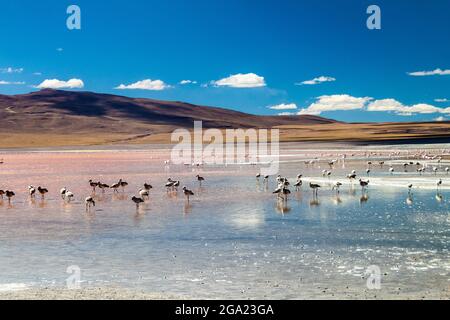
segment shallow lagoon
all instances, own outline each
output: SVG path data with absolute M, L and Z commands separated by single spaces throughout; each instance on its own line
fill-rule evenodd
M 0 189 L 13 189 L 17 195 L 10 206 L 7 201 L 0 202 L 0 291 L 48 286 L 65 287 L 67 266 L 80 266 L 82 286 L 115 286 L 176 295 L 191 298 L 260 298 L 283 299 L 314 298 L 371 298 L 380 297 L 449 298 L 450 272 L 450 217 L 449 213 L 450 179 L 444 172 L 445 160 L 440 163 L 426 162 L 430 166 L 438 166 L 440 171 L 436 175 L 430 171 L 419 177 L 413 167 L 405 173 L 403 168 L 405 153 L 387 160 L 383 168 L 375 164 L 378 158 L 386 158 L 387 154 L 374 156 L 369 178 L 365 172 L 367 160 L 365 147 L 346 147 L 353 155 L 335 165 L 329 179 L 321 176 L 321 171 L 330 169 L 326 160 L 307 165 L 305 161 L 315 157 L 330 159 L 345 151 L 342 147 L 307 150 L 295 145 L 288 145 L 283 148 L 280 173 L 294 183 L 297 173 L 304 174 L 304 184 L 301 192 L 292 192 L 287 204 L 281 204 L 271 192 L 275 187 L 275 178 L 271 177 L 268 186 L 256 181 L 257 166 L 243 165 L 199 167 L 164 165 L 164 160 L 168 159 L 168 149 L 151 147 L 114 150 L 69 150 L 2 152 L 5 163 L 0 166 Z M 90 178 L 110 184 L 124 178 L 130 185 L 118 194 L 96 192 L 97 206 L 89 213 L 85 212 L 83 200 L 91 192 L 87 182 Z M 188 205 L 181 193 L 168 195 L 163 186 L 168 176 L 179 180 L 196 193 Z M 138 210 L 130 199 L 144 182 L 150 182 L 154 187 L 149 201 Z M 382 273 L 380 290 L 367 290 L 365 270 L 372 265 L 378 265 Z M 45 186 L 51 191 L 43 202 L 39 197 L 32 201 L 26 196 L 29 184 Z M 354 169 L 364 178 L 371 181 L 367 192 L 363 194 L 357 182 L 352 185 L 344 176 Z M 59 196 L 59 189 L 65 186 L 75 193 L 75 201 L 66 205 Z M 322 186 L 316 200 L 307 186 L 308 181 L 319 182 Z M 338 197 L 330 188 L 336 179 L 344 183 Z M 200 189 L 194 178 L 198 172 L 207 180 Z M 438 195 L 435 186 L 439 177 L 445 181 Z M 392 176 L 388 171 L 390 162 L 396 170 Z M 412 195 L 408 196 L 408 183 L 413 183 Z M 406 146 L 395 146 L 395 150 L 404 150 Z

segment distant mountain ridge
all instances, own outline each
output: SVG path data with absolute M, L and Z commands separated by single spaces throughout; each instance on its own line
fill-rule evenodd
M 337 123 L 337 121 L 311 115 L 277 116 L 269 116 L 255 115 L 222 108 L 202 106 L 187 103 L 128 97 L 90 92 L 68 91 L 45 89 L 31 93 L 16 95 L 0 95 L 0 132 L 23 133 L 46 133 L 67 134 L 105 132 L 136 134 L 152 132 L 168 132 L 178 127 L 193 128 L 193 120 L 202 120 L 204 128 L 268 128 L 283 125 L 308 125 Z

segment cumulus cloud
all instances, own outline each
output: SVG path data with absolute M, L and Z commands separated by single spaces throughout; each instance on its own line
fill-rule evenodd
M 450 113 L 450 108 L 439 108 L 429 104 L 422 103 L 411 105 L 412 106 L 405 105 L 398 101 L 394 99 L 382 99 L 372 101 L 367 107 L 367 111 L 387 111 L 394 112 L 399 115 L 408 116 L 415 114 L 449 113 Z
M 244 74 L 238 73 L 240 74 L 230 75 L 229 77 L 218 80 L 212 82 L 213 85 L 218 86 L 223 86 L 235 88 L 249 88 L 262 87 L 266 86 L 265 79 L 257 74 L 251 73 Z
M 450 107 L 445 108 L 441 108 L 425 103 L 421 103 L 410 105 L 406 105 L 392 98 L 375 100 L 370 97 L 355 97 L 345 94 L 340 95 L 326 95 L 318 97 L 315 102 L 311 104 L 306 108 L 300 110 L 297 114 L 306 114 L 319 115 L 323 112 L 329 111 L 348 110 L 362 110 L 370 112 L 392 112 L 398 115 L 405 116 L 411 116 L 417 114 L 450 114 Z
M 138 81 L 129 85 L 121 84 L 118 86 L 114 88 L 117 89 L 123 90 L 128 89 L 135 89 L 146 90 L 159 91 L 164 90 L 170 88 L 170 86 L 165 83 L 165 82 L 161 80 L 156 80 L 146 79 L 144 80 Z
M 450 101 L 446 98 L 438 98 L 433 100 L 436 102 L 448 102 Z
M 421 71 L 409 72 L 408 74 L 411 76 L 424 76 L 443 75 L 450 75 L 450 69 L 443 70 L 439 68 L 436 69 L 431 71 Z
M 442 116 L 440 116 L 435 118 L 432 120 L 439 122 L 446 121 L 446 118 Z
M 22 68 L 18 68 L 9 67 L 5 68 L 0 68 L 0 72 L 3 73 L 22 73 L 24 69 Z
M 74 78 L 67 81 L 60 80 L 56 79 L 47 79 L 37 86 L 37 88 L 44 89 L 44 88 L 57 89 L 64 89 L 68 88 L 72 89 L 79 88 L 83 88 L 84 86 L 84 82 L 80 79 L 79 79 Z
M 270 109 L 277 110 L 290 110 L 297 109 L 297 105 L 293 103 L 287 104 L 282 103 L 282 104 L 275 105 L 267 107 Z
M 329 111 L 348 110 L 352 110 L 363 109 L 367 102 L 373 98 L 367 97 L 355 97 L 345 94 L 339 95 L 325 95 L 318 97 L 316 101 L 304 109 L 300 110 L 298 114 L 303 114 L 318 115 L 324 112 Z
M 178 83 L 182 85 L 193 84 L 197 84 L 197 81 L 191 80 L 183 80 Z
M 332 77 L 324 76 L 319 76 L 321 77 L 317 77 L 311 80 L 307 80 L 299 83 L 296 83 L 296 85 L 316 85 L 325 82 L 331 82 L 336 81 L 336 79 Z
M 24 82 L 12 82 L 0 80 L 0 85 L 22 85 L 26 83 Z

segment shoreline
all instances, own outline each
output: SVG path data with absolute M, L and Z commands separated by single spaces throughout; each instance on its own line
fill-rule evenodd
M 419 148 L 426 149 L 440 148 L 444 145 L 450 145 L 450 138 L 420 138 L 405 140 L 399 139 L 393 140 L 371 141 L 362 140 L 358 141 L 337 140 L 331 141 L 326 140 L 322 141 L 280 141 L 280 146 L 288 147 L 291 146 L 301 147 L 306 150 L 310 149 L 325 148 L 347 147 L 351 148 L 384 147 L 394 147 L 398 146 L 409 147 L 412 149 L 418 148 L 421 144 L 425 146 Z M 5 147 L 0 144 L 0 152 L 8 153 L 23 152 L 102 152 L 141 151 L 147 148 L 152 150 L 159 149 L 163 150 L 172 148 L 177 143 L 166 143 L 153 143 L 108 144 L 63 145 L 65 146 L 54 145 L 40 146 L 23 146 Z M 205 147 L 209 143 L 204 143 Z
M 118 287 L 90 287 L 78 289 L 56 288 L 48 288 L 30 288 L 4 292 L 0 292 L 0 300 L 187 300 L 199 300 L 195 296 L 191 297 L 186 297 L 163 293 L 148 292 L 137 289 L 129 289 Z M 286 300 L 450 300 L 449 290 L 423 291 L 401 292 L 393 292 L 389 290 L 377 290 L 359 289 L 334 292 L 330 290 L 322 293 L 311 296 L 312 292 L 306 293 L 299 292 L 299 298 L 289 298 Z M 238 297 L 212 297 L 208 300 L 234 300 Z M 239 297 L 239 299 L 252 300 L 252 297 Z M 272 299 L 267 296 L 266 300 Z
M 186 300 L 182 297 L 163 293 L 154 293 L 146 292 L 141 290 L 129 289 L 118 287 L 89 287 L 77 289 L 57 288 L 48 287 L 44 288 L 35 288 L 31 287 L 24 289 L 0 292 L 0 300 Z

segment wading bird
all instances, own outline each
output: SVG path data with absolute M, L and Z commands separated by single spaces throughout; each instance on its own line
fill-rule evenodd
M 41 196 L 43 200 L 45 198 L 45 194 L 48 193 L 48 189 L 44 188 L 43 188 L 39 186 L 38 188 L 38 192 L 42 195 Z
M 65 187 L 61 189 L 60 192 L 61 197 L 64 201 L 66 193 L 67 192 L 67 188 Z
M 152 185 L 148 184 L 149 183 L 144 183 L 144 189 L 148 191 L 153 188 Z
M 144 189 L 141 189 L 139 192 L 140 197 L 143 199 L 146 197 L 148 200 L 149 196 L 149 191 Z
M 169 177 L 166 184 L 165 185 L 165 186 L 167 190 L 167 192 L 168 192 L 173 189 L 173 186 L 175 181 L 174 181 Z
M 185 196 L 186 196 L 188 203 L 190 199 L 190 196 L 193 196 L 194 194 L 191 190 L 187 189 L 188 188 L 184 186 L 182 189 Z
M 359 179 L 359 182 L 362 189 L 364 191 L 367 186 L 368 186 L 369 182 L 369 180 L 365 181 L 361 179 Z
M 11 202 L 11 198 L 15 196 L 15 193 L 13 191 L 7 190 L 6 189 L 5 194 L 8 199 L 9 204 Z
M 118 188 L 120 187 L 120 183 L 118 182 L 110 186 L 110 188 L 113 189 L 113 192 L 118 192 Z
M 342 183 L 341 182 L 337 182 L 333 185 L 332 190 L 336 190 L 336 193 L 339 193 L 340 192 L 340 188 L 342 185 Z
M 90 210 L 91 206 L 94 206 L 95 208 L 95 201 L 92 196 L 90 196 L 85 199 L 85 201 L 86 211 Z
M 286 202 L 287 200 L 287 195 L 291 193 L 289 189 L 283 184 L 285 183 L 280 183 L 278 187 L 273 192 L 273 194 L 277 194 L 277 198 L 283 198 Z
M 139 205 L 145 201 L 143 199 L 139 197 L 134 196 L 130 199 L 136 204 L 136 208 L 139 208 Z
M 310 182 L 309 185 L 313 192 L 313 195 L 317 195 L 318 191 L 318 190 L 321 186 L 319 184 L 315 184 Z
M 442 179 L 439 179 L 437 183 L 436 182 L 437 190 L 441 190 L 440 189 L 443 183 Z
M 111 187 L 109 185 L 104 183 L 98 182 L 98 189 L 99 187 L 102 191 L 103 194 L 105 192 L 105 188 L 106 189 Z
M 74 194 L 70 191 L 66 191 L 64 199 L 68 201 L 66 202 L 72 202 L 70 201 L 74 198 Z
M 201 175 L 196 175 L 197 181 L 198 181 L 200 186 L 201 186 L 203 180 L 204 181 L 205 181 L 204 177 L 200 176 Z
M 33 198 L 35 197 L 36 192 L 36 188 L 34 186 L 30 185 L 28 188 L 30 197 Z
M 119 181 L 120 187 L 121 185 L 123 192 L 125 188 L 125 187 L 129 185 L 128 184 L 127 182 L 122 180 L 121 178 Z
M 297 178 L 296 184 L 295 182 L 293 186 L 295 187 L 296 191 L 299 191 L 302 185 L 301 175 L 298 175 Z
M 89 184 L 93 189 L 94 194 L 96 190 L 96 188 L 98 185 L 98 183 L 97 182 L 93 182 L 91 178 L 89 181 Z

